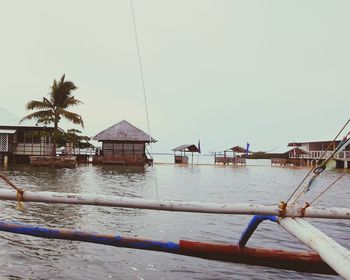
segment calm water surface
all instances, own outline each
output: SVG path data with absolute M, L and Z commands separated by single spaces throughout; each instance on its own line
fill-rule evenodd
M 137 168 L 90 166 L 80 166 L 76 169 L 55 169 L 21 166 L 1 170 L 19 186 L 27 190 L 101 194 L 143 198 L 156 198 L 154 175 L 157 176 L 159 197 L 163 199 L 226 203 L 247 202 L 275 204 L 289 195 L 308 170 L 303 168 L 284 168 L 265 166 L 228 167 L 208 165 L 180 166 L 169 164 L 157 164 L 152 168 Z M 280 279 L 339 279 L 339 277 L 299 273 L 290 271 L 211 261 L 162 253 L 141 251 L 69 241 L 42 239 L 0 232 L 0 279 Z M 173 241 L 181 239 L 190 239 L 208 241 L 236 242 L 251 217 L 239 216 L 160 212 L 147 210 L 67 205 L 49 205 L 42 203 L 27 203 L 25 212 L 15 211 L 16 203 L 0 201 L 1 219 L 16 221 L 51 227 L 62 227 L 90 231 Z M 247 245 L 291 249 L 307 249 L 276 224 L 264 222 Z M 319 205 L 348 207 L 350 194 L 350 174 L 346 174 L 336 186 L 320 200 Z M 311 222 L 344 246 L 348 246 L 350 221 L 312 220 Z M 323 174 L 318 183 L 319 187 L 325 186 L 335 179 L 342 171 L 334 170 Z M 316 192 L 309 192 L 307 196 L 312 197 Z M 1 182 L 0 187 L 6 188 Z

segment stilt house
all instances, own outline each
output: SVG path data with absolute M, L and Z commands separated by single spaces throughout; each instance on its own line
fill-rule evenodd
M 153 160 L 145 146 L 151 142 L 149 141 L 156 142 L 156 140 L 152 138 L 146 133 L 124 120 L 104 130 L 93 137 L 93 139 L 102 143 L 102 147 L 101 154 L 94 157 L 93 163 L 128 165 L 139 165 L 152 164 Z
M 283 165 L 288 166 L 286 165 L 301 166 L 305 166 L 309 163 L 304 159 L 308 157 L 311 155 L 311 154 L 300 147 L 298 146 L 289 147 L 291 146 L 280 149 L 274 150 L 273 151 L 273 152 L 268 154 L 271 156 L 271 165 L 277 165 L 281 166 Z
M 174 162 L 177 163 L 188 164 L 189 157 L 185 154 L 187 153 L 191 153 L 192 157 L 192 165 L 193 163 L 193 153 L 197 153 L 199 152 L 199 148 L 196 145 L 192 144 L 184 144 L 186 145 L 182 145 L 171 150 L 174 152 Z
M 19 125 L 19 118 L 10 112 L 0 107 L 0 165 L 11 163 L 30 163 L 30 156 L 43 156 L 50 155 L 52 151 L 52 147 L 51 134 L 53 130 L 53 127 L 36 126 L 32 121 L 27 121 Z
M 0 160 L 1 164 L 12 163 L 29 163 L 29 156 L 43 156 L 50 155 L 52 151 L 52 146 L 51 139 L 50 135 L 53 129 L 52 127 L 23 126 L 8 126 L 0 125 Z
M 306 154 L 298 155 L 299 154 L 294 155 L 290 155 L 290 159 L 295 158 L 303 160 L 305 163 L 305 165 L 311 165 L 315 163 L 319 159 L 322 157 L 322 161 L 323 160 L 332 155 L 333 152 L 341 142 L 341 140 L 331 141 L 333 140 L 326 140 L 322 141 L 318 141 L 298 142 L 293 142 L 288 144 L 289 147 L 297 147 L 306 151 Z M 335 159 L 337 167 L 342 168 L 348 168 L 350 165 L 350 145 L 348 145 L 342 152 L 333 157 Z
M 242 156 L 247 153 L 251 153 L 251 151 L 248 151 L 244 148 L 239 146 L 235 146 L 233 147 L 225 150 L 221 152 L 214 152 L 214 164 L 218 164 L 217 163 L 226 165 L 227 164 L 240 164 L 245 165 L 246 163 L 246 158 Z

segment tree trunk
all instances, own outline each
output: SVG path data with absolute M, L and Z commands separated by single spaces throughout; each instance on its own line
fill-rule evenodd
M 54 124 L 54 129 L 52 137 L 52 149 L 51 154 L 52 156 L 56 156 L 56 149 L 57 145 L 56 144 L 56 140 L 58 129 L 58 123 L 56 120 Z

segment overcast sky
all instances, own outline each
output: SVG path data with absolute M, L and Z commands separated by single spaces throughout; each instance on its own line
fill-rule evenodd
M 284 146 L 290 141 L 321 140 L 334 136 L 349 117 L 350 67 L 350 1 L 297 1 L 171 0 L 134 0 L 134 4 L 146 87 L 152 136 L 158 140 L 153 149 L 158 152 L 169 152 L 173 147 L 183 144 L 197 143 L 199 137 L 204 152 L 250 143 L 253 151 L 265 151 Z M 1 107 L 20 117 L 26 115 L 25 104 L 32 99 L 39 100 L 48 94 L 52 81 L 65 73 L 67 79 L 73 81 L 79 88 L 75 93 L 76 98 L 81 99 L 86 104 L 71 109 L 82 115 L 85 122 L 84 134 L 93 136 L 102 130 L 124 119 L 145 131 L 148 131 L 129 0 L 94 1 L 80 0 L 61 1 L 35 0 L 28 1 L 14 0 L 10 1 L 0 0 L 0 32 L 1 36 L 0 75 Z M 74 126 L 63 122 L 61 126 L 66 129 Z

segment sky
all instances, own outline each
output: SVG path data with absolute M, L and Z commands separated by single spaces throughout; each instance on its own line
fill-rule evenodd
M 349 117 L 350 67 L 350 1 L 299 0 L 293 1 L 270 0 L 133 0 L 145 85 L 151 133 L 158 141 L 152 149 L 156 152 L 169 152 L 173 148 L 182 144 L 197 144 L 199 138 L 203 152 L 218 151 L 237 145 L 245 146 L 249 141 L 251 151 L 269 151 L 286 146 L 288 142 L 299 141 L 327 140 L 334 137 Z M 39 100 L 48 95 L 52 81 L 66 74 L 66 79 L 74 82 L 79 87 L 73 94 L 85 104 L 70 109 L 82 115 L 85 122 L 84 134 L 91 136 L 124 119 L 148 133 L 147 120 L 129 0 L 108 0 L 98 1 L 76 0 L 62 0 L 58 2 L 43 0 L 14 0 L 10 1 L 0 0 L 0 43 L 0 85 L 1 107 L 20 117 L 26 116 L 25 104 L 30 100 Z M 65 129 L 77 127 L 64 121 L 60 126 Z

